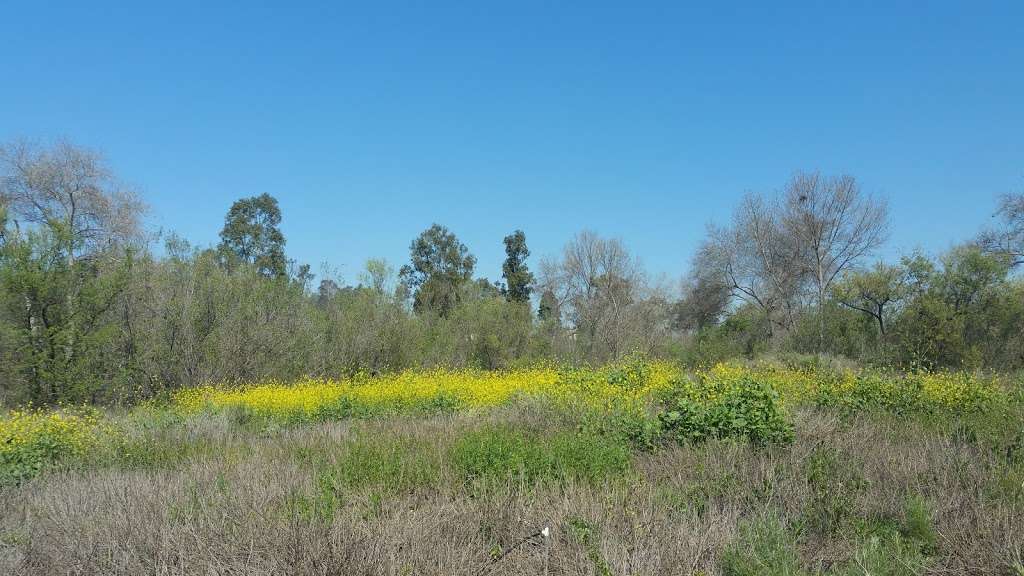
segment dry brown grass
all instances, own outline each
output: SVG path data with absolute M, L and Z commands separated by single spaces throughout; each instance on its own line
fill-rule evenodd
M 533 484 L 511 481 L 493 485 L 467 484 L 450 463 L 446 450 L 465 431 L 498 421 L 531 428 L 559 426 L 531 409 L 513 408 L 491 413 L 324 424 L 263 434 L 242 431 L 213 417 L 173 429 L 167 443 L 204 440 L 211 449 L 184 453 L 134 468 L 121 466 L 51 473 L 0 493 L 0 574 L 309 574 L 332 575 L 387 574 L 592 574 L 643 575 L 720 573 L 722 552 L 739 536 L 739 525 L 772 513 L 791 526 L 803 568 L 812 572 L 850 565 L 858 545 L 853 527 L 859 522 L 903 519 L 909 497 L 920 497 L 927 503 L 936 538 L 926 570 L 930 574 L 1013 574 L 1014 564 L 1024 562 L 1024 485 L 1002 455 L 932 427 L 891 418 L 866 418 L 855 423 L 813 411 L 798 412 L 793 446 L 759 451 L 742 444 L 720 442 L 635 454 L 632 471 L 593 482 L 549 479 Z M 296 503 L 296 495 L 316 496 L 316 462 L 334 462 L 354 442 L 397 436 L 440 447 L 437 479 L 393 490 L 372 483 L 348 487 L 328 513 L 311 512 Z M 496 562 L 492 560 L 547 525 L 551 537 L 529 539 Z M 835 531 L 821 520 L 833 516 Z M 814 466 L 826 471 L 812 480 Z

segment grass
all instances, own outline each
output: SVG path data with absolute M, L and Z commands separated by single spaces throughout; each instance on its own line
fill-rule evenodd
M 531 484 L 547 480 L 558 481 L 575 480 L 594 481 L 623 474 L 630 469 L 629 447 L 613 438 L 566 432 L 545 436 L 503 425 L 476 430 L 460 437 L 451 450 L 451 458 L 460 475 L 468 482 L 502 483 L 517 482 Z
M 493 394 L 484 392 L 500 375 L 444 372 L 451 381 L 430 385 L 422 374 L 355 380 L 338 386 L 360 390 L 362 400 L 307 400 L 302 385 L 291 392 L 278 385 L 244 387 L 189 403 L 144 406 L 122 414 L 28 412 L 3 420 L 5 459 L 37 462 L 0 485 L 0 573 L 37 574 L 235 573 L 240 574 L 628 574 L 1012 574 L 1024 561 L 1024 460 L 1020 447 L 1024 418 L 1017 390 L 991 378 L 898 376 L 900 383 L 878 384 L 877 375 L 820 373 L 815 384 L 807 372 L 771 366 L 719 366 L 686 377 L 666 366 L 633 363 L 596 370 L 551 371 L 551 381 L 514 377 Z M 713 423 L 697 437 L 666 424 L 681 400 L 709 413 L 686 425 L 691 430 L 706 418 Z M 785 441 L 764 441 L 750 431 L 785 430 Z M 387 396 L 397 382 L 414 382 L 420 392 Z M 945 380 L 960 387 L 948 393 L 934 387 Z M 858 400 L 833 401 L 841 389 Z M 454 394 L 457 381 L 473 390 Z

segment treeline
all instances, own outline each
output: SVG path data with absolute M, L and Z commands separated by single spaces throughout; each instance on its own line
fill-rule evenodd
M 68 144 L 41 147 L 19 143 L 3 147 L 0 163 L 0 403 L 131 402 L 197 383 L 340 376 L 443 365 L 494 369 L 538 362 L 603 363 L 634 352 L 697 363 L 767 352 L 827 353 L 885 365 L 1013 369 L 1024 365 L 1024 286 L 1010 274 L 1022 259 L 1024 209 L 1020 195 L 1003 199 L 1000 227 L 934 261 L 917 254 L 895 264 L 866 265 L 871 254 L 884 241 L 888 218 L 884 204 L 863 195 L 852 179 L 798 175 L 778 197 L 748 196 L 729 226 L 712 229 L 681 289 L 653 283 L 621 241 L 583 232 L 571 239 L 558 257 L 542 261 L 531 271 L 525 233 L 515 230 L 503 238 L 506 256 L 499 281 L 475 277 L 476 259 L 449 229 L 435 224 L 411 241 L 409 262 L 396 270 L 383 260 L 369 260 L 356 285 L 347 285 L 288 259 L 277 200 L 266 194 L 237 201 L 228 211 L 217 247 L 194 247 L 178 236 L 150 237 L 142 226 L 144 204 L 118 181 L 96 153 Z
M 997 227 L 980 232 L 977 238 L 933 259 L 916 252 L 895 263 L 868 260 L 885 239 L 890 224 L 885 203 L 863 194 L 852 177 L 827 178 L 817 174 L 797 174 L 778 195 L 750 194 L 744 198 L 728 226 L 712 227 L 695 258 L 677 314 L 681 326 L 695 334 L 689 356 L 704 361 L 739 355 L 754 356 L 768 351 L 826 353 L 884 367 L 907 369 L 976 369 L 1015 370 L 1024 367 L 1024 282 L 1012 272 L 1024 262 L 1024 195 L 1005 195 L 999 202 Z

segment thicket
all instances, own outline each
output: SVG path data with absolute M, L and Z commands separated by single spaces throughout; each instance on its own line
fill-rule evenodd
M 848 358 L 860 364 L 905 370 L 982 369 L 1008 372 L 1024 367 L 1024 281 L 1015 274 L 1024 237 L 1020 196 L 1001 200 L 998 226 L 934 259 L 916 253 L 896 263 L 869 264 L 869 255 L 884 239 L 888 218 L 883 204 L 862 194 L 853 179 L 798 175 L 779 197 L 750 197 L 741 205 L 731 226 L 712 229 L 680 291 L 650 279 L 622 242 L 584 231 L 570 240 L 561 253 L 530 270 L 526 235 L 518 230 L 504 237 L 507 258 L 499 282 L 475 277 L 475 258 L 450 230 L 437 224 L 410 242 L 410 262 L 397 273 L 384 261 L 370 260 L 357 282 L 349 285 L 287 258 L 278 202 L 268 194 L 239 200 L 227 211 L 219 245 L 195 248 L 173 234 L 155 236 L 144 230 L 142 201 L 119 183 L 98 154 L 67 144 L 45 147 L 15 144 L 3 147 L 0 162 L 0 404 L 130 404 L 197 385 L 377 374 L 431 367 L 505 369 L 545 363 L 572 366 L 605 364 L 637 352 L 698 367 L 737 357 L 804 355 Z M 861 217 L 847 222 L 835 217 L 837 206 Z

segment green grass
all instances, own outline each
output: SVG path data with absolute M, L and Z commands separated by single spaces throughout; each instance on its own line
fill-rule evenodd
M 470 432 L 457 440 L 450 453 L 455 467 L 466 481 L 502 482 L 517 481 L 529 484 L 544 480 L 576 480 L 593 481 L 623 474 L 630 469 L 630 451 L 628 445 L 620 440 L 611 437 L 584 435 L 573 432 L 560 432 L 548 437 L 506 426 L 494 426 Z

